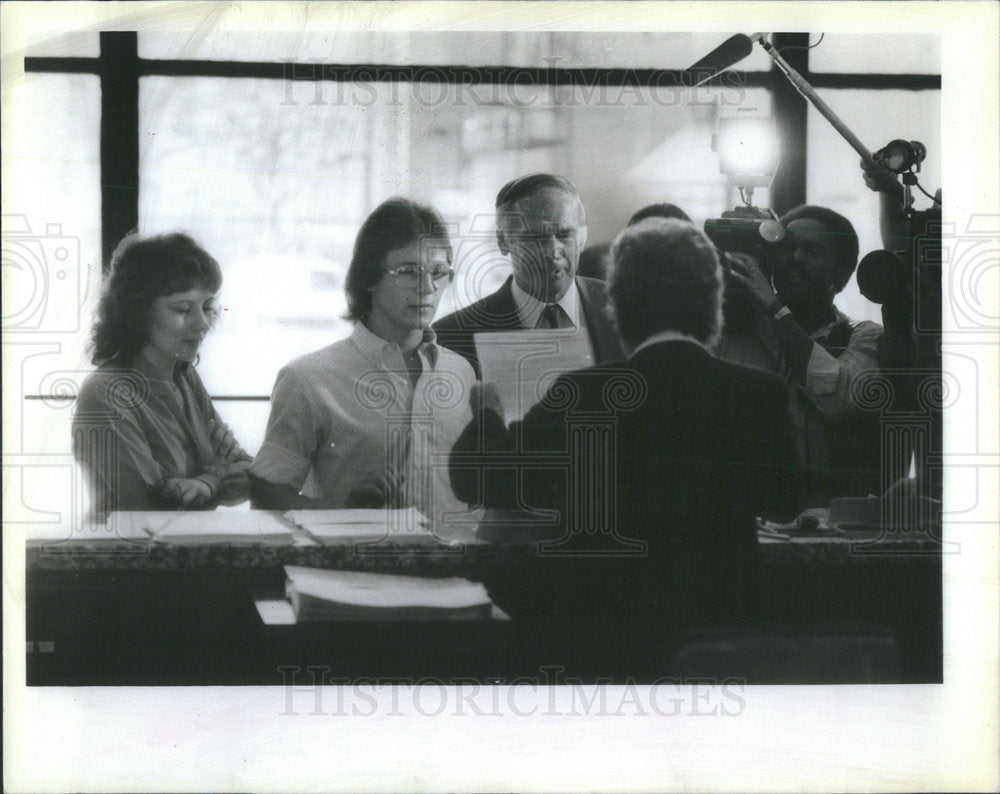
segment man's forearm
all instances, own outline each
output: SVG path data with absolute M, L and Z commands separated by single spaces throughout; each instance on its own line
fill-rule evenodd
M 290 486 L 274 484 L 250 474 L 249 476 L 250 486 L 251 506 L 255 509 L 287 510 L 296 509 L 321 509 L 333 507 L 326 500 L 310 498 L 302 495 Z
M 806 381 L 808 366 L 813 350 L 815 342 L 801 327 L 792 314 L 787 313 L 778 319 L 771 319 L 774 329 L 780 340 L 784 357 L 796 381 L 804 385 Z
M 453 445 L 450 461 L 450 479 L 453 491 L 460 500 L 473 504 L 481 502 L 487 506 L 496 506 L 489 497 L 491 476 L 496 474 L 490 471 L 492 461 L 491 454 L 506 449 L 506 429 L 502 419 L 494 410 L 476 411 L 470 422 Z
M 903 215 L 904 204 L 903 187 L 897 183 L 894 189 L 879 192 L 880 210 L 880 232 L 883 246 L 890 251 L 905 251 L 909 246 L 908 230 Z

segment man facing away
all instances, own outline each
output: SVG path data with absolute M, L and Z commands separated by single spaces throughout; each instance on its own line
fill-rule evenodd
M 439 320 L 433 325 L 440 343 L 465 357 L 479 371 L 473 335 L 480 332 L 545 328 L 586 328 L 590 350 L 586 359 L 579 362 L 581 367 L 622 357 L 621 347 L 607 314 L 607 299 L 602 281 L 577 276 L 580 254 L 586 244 L 587 231 L 585 210 L 575 185 L 565 177 L 537 172 L 514 180 L 502 187 L 496 198 L 497 224 L 497 244 L 502 254 L 510 257 L 514 273 L 496 292 Z
M 488 507 L 555 512 L 559 524 L 520 565 L 501 567 L 485 578 L 494 600 L 517 620 L 539 627 L 539 637 L 579 636 L 623 656 L 614 663 L 639 666 L 645 650 L 662 662 L 664 649 L 682 629 L 749 620 L 756 596 L 758 557 L 754 516 L 790 518 L 798 507 L 794 445 L 784 384 L 773 375 L 720 360 L 710 352 L 720 326 L 721 270 L 714 248 L 699 230 L 682 221 L 651 218 L 621 231 L 613 246 L 609 289 L 614 315 L 628 359 L 560 376 L 540 403 L 507 430 L 498 411 L 473 402 L 477 417 L 454 446 L 451 478 L 459 498 L 484 502 Z M 516 467 L 522 488 L 510 488 L 510 467 Z M 510 528 L 523 539 L 529 527 Z

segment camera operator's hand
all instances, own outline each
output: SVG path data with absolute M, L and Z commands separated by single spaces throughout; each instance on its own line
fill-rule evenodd
M 883 245 L 886 249 L 893 251 L 904 250 L 908 244 L 908 232 L 906 223 L 901 221 L 905 198 L 903 187 L 896 174 L 884 166 L 871 164 L 862 159 L 860 163 L 865 184 L 871 190 L 880 194 L 879 224 Z
M 898 179 L 898 175 L 886 167 L 879 165 L 872 165 L 862 158 L 860 162 L 865 184 L 871 190 L 875 192 L 895 194 L 901 192 L 902 188 Z
M 732 279 L 743 286 L 753 304 L 761 311 L 767 314 L 773 314 L 781 307 L 781 303 L 776 294 L 767 275 L 762 271 L 757 261 L 751 256 L 738 252 L 726 252 L 724 256 Z

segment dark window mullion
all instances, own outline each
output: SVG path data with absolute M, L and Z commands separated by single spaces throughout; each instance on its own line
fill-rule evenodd
M 682 85 L 682 70 L 568 68 L 561 69 L 506 67 L 354 65 L 303 63 L 159 60 L 138 58 L 136 32 L 101 32 L 101 58 L 25 57 L 25 72 L 56 73 L 95 73 L 100 76 L 102 93 L 101 144 L 102 239 L 105 268 L 118 241 L 138 225 L 139 156 L 138 82 L 141 75 L 212 77 L 249 77 L 311 81 L 316 80 L 365 80 L 375 82 L 410 79 L 424 82 L 491 85 L 516 80 L 545 84 L 594 86 L 653 85 L 663 88 Z M 772 187 L 772 207 L 780 213 L 806 201 L 806 144 L 808 105 L 776 67 L 769 72 L 727 72 L 708 84 L 767 88 L 771 91 L 773 112 L 782 135 L 783 157 Z M 774 36 L 775 49 L 815 87 L 835 89 L 904 90 L 940 90 L 940 75 L 911 75 L 810 73 L 808 67 L 808 34 L 780 33 Z
M 140 76 L 228 77 L 303 80 L 361 80 L 384 81 L 407 78 L 438 82 L 474 76 L 483 84 L 501 83 L 515 76 L 527 82 L 528 76 L 542 78 L 555 74 L 561 85 L 575 80 L 589 86 L 599 79 L 608 87 L 645 80 L 665 88 L 680 80 L 681 70 L 612 70 L 589 68 L 554 70 L 513 67 L 484 67 L 417 65 L 412 66 L 328 64 L 305 62 L 238 62 L 226 61 L 138 59 L 137 68 Z M 937 74 L 831 73 L 803 73 L 815 88 L 890 90 L 924 90 L 941 88 L 941 77 Z M 52 57 L 27 56 L 23 61 L 26 73 L 86 73 L 100 75 L 100 58 Z M 735 72 L 731 70 L 711 80 L 707 85 L 738 84 L 748 87 L 771 86 L 771 72 Z
M 772 92 L 772 106 L 776 124 L 781 136 L 781 161 L 772 184 L 771 195 L 771 207 L 780 215 L 797 206 L 806 203 L 807 135 L 808 104 L 775 64 L 772 69 L 775 80 Z M 772 42 L 773 47 L 790 66 L 809 80 L 808 69 L 809 33 L 775 33 Z
M 101 55 L 99 61 L 99 73 L 101 85 L 101 139 L 100 143 L 101 179 L 102 258 L 105 270 L 109 266 L 112 253 L 120 240 L 138 225 L 139 154 L 138 71 L 137 32 L 100 32 Z
M 806 79 L 815 88 L 867 90 L 941 90 L 941 75 L 903 74 L 876 74 L 818 73 L 810 73 Z

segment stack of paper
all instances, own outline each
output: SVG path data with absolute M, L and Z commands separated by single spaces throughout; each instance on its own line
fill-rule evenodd
M 285 518 L 307 531 L 316 541 L 325 545 L 339 545 L 357 542 L 378 543 L 382 542 L 433 543 L 440 542 L 430 530 L 430 521 L 418 510 L 412 507 L 400 510 L 380 509 L 295 510 L 285 513 Z
M 292 545 L 294 538 L 292 530 L 276 513 L 265 511 L 153 511 L 149 512 L 117 513 L 109 517 L 109 522 L 117 517 L 120 522 L 131 521 L 133 529 L 143 529 L 155 542 L 177 545 Z
M 490 617 L 492 604 L 483 585 L 460 578 L 446 578 L 440 579 L 349 571 L 325 570 L 285 565 L 287 595 L 298 621 L 349 620 L 476 620 Z

